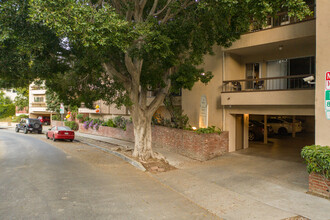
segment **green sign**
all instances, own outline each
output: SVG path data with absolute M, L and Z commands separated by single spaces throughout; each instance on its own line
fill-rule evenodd
M 326 90 L 328 91 L 325 91 L 325 100 L 330 100 L 330 90 Z
M 326 116 L 329 121 L 330 119 L 330 90 L 326 90 L 328 91 L 325 91 L 325 106 Z

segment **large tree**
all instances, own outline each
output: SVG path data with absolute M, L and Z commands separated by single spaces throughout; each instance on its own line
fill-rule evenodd
M 171 89 L 183 88 L 191 89 L 195 82 L 200 81 L 206 83 L 212 78 L 212 74 L 196 67 L 203 63 L 203 57 L 207 54 L 212 54 L 212 48 L 215 44 L 226 47 L 247 31 L 252 21 L 262 24 L 266 20 L 266 16 L 282 10 L 288 10 L 290 14 L 301 18 L 309 11 L 303 0 L 44 0 L 16 1 L 0 1 L 0 65 L 6 64 L 6 69 L 0 69 L 0 77 L 10 82 L 16 81 L 22 83 L 21 77 L 47 79 L 46 84 L 67 104 L 79 104 L 83 102 L 88 106 L 92 106 L 93 101 L 101 99 L 109 103 L 124 104 L 129 108 L 134 123 L 135 145 L 133 156 L 146 160 L 154 155 L 151 144 L 151 118 Z M 147 90 L 157 91 L 152 103 L 147 102 Z M 7 54 L 9 58 L 3 59 Z

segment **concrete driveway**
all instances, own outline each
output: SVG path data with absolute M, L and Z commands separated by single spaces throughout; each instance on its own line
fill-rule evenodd
M 191 164 L 180 170 L 158 175 L 159 179 L 171 186 L 188 197 L 195 202 L 206 208 L 217 215 L 226 219 L 283 219 L 295 216 L 303 216 L 310 219 L 317 219 L 330 220 L 330 201 L 325 199 L 310 195 L 306 193 L 308 189 L 308 174 L 306 170 L 306 166 L 300 157 L 300 151 L 303 146 L 310 144 L 311 137 L 301 136 L 294 140 L 288 137 L 272 139 L 272 144 L 264 145 L 260 143 L 256 143 L 248 149 L 228 154 L 218 158 L 202 163 Z

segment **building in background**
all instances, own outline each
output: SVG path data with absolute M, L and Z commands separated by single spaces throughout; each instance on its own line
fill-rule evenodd
M 46 97 L 46 91 L 45 86 L 44 84 L 38 85 L 37 85 L 33 83 L 29 85 L 29 117 L 32 118 L 37 118 L 41 116 L 43 116 L 50 117 L 51 113 L 51 112 L 47 110 Z
M 92 118 L 99 118 L 105 120 L 113 118 L 117 116 L 122 116 L 128 119 L 130 118 L 130 114 L 127 108 L 124 106 L 117 108 L 116 105 L 109 105 L 104 102 L 104 101 L 101 100 L 94 103 L 94 106 L 98 105 L 100 110 L 97 114 L 96 109 L 90 109 L 85 107 L 84 104 L 78 109 L 78 114 L 83 114 Z M 155 114 L 161 115 L 164 118 L 168 118 L 170 120 L 171 116 L 169 112 L 165 107 L 163 103 L 158 109 Z M 181 92 L 173 95 L 173 105 L 179 108 L 181 108 Z M 147 94 L 147 100 L 148 104 L 151 103 L 154 98 L 155 97 L 153 92 L 149 91 Z

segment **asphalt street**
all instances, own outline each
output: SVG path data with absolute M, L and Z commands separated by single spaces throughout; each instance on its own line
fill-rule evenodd
M 69 155 L 54 146 L 54 143 L 41 140 L 44 135 L 15 133 L 5 129 L 0 129 L 0 219 L 215 219 L 216 217 L 190 201 L 180 194 L 171 190 L 154 179 L 147 173 L 142 172 L 112 155 L 105 155 L 108 166 L 104 169 L 96 167 Z M 61 142 L 55 144 L 68 145 L 79 145 L 79 143 Z

